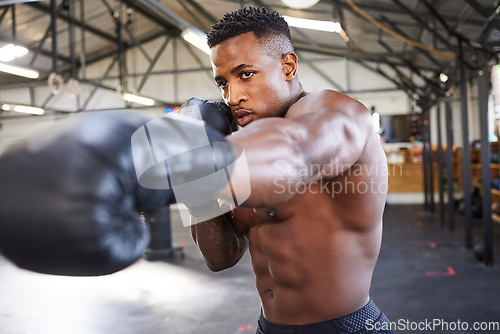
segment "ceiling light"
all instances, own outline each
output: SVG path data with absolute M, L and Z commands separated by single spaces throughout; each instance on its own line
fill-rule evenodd
M 0 63 L 0 71 L 15 75 L 21 76 L 29 78 L 35 79 L 39 77 L 39 73 L 38 71 L 19 66 L 9 65 L 4 63 Z
M 156 103 L 155 102 L 153 99 L 135 95 L 130 93 L 124 93 L 123 95 L 123 99 L 128 102 L 131 102 L 140 104 L 148 106 L 152 106 Z
M 311 7 L 315 5 L 315 4 L 319 2 L 319 0 L 280 0 L 283 2 L 282 3 L 291 8 L 298 9 L 303 9 Z
M 287 22 L 289 26 L 294 27 L 315 30 L 340 33 L 342 30 L 340 23 L 332 21 L 325 21 L 306 19 L 299 18 L 287 16 L 282 16 Z
M 2 106 L 2 110 L 5 111 L 9 111 L 11 109 L 10 106 L 11 105 L 5 104 L 3 105 Z
M 15 105 L 13 110 L 16 112 L 32 114 L 36 115 L 40 115 L 44 114 L 44 109 L 36 107 L 27 106 L 17 105 L 16 107 Z
M 28 53 L 28 49 L 25 49 L 27 48 L 21 46 L 17 46 L 13 44 L 8 44 L 0 49 L 0 61 L 7 62 L 11 61 L 16 58 L 22 57 Z
M 207 43 L 207 36 L 203 32 L 189 28 L 188 28 L 183 31 L 181 35 L 183 38 L 185 40 L 202 51 L 209 55 L 210 55 L 211 52 L 209 47 Z

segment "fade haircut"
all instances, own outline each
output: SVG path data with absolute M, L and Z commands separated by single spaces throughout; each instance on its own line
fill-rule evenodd
M 212 26 L 212 30 L 208 33 L 208 37 L 207 41 L 210 48 L 230 38 L 235 37 L 248 32 L 253 32 L 261 45 L 265 47 L 266 53 L 270 56 L 280 59 L 290 52 L 294 51 L 288 24 L 276 11 L 270 11 L 264 8 L 246 7 L 233 12 L 225 14 L 223 18 L 217 23 Z

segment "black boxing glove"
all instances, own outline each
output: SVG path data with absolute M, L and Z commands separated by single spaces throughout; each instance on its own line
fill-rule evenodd
M 210 127 L 222 134 L 227 135 L 231 134 L 232 132 L 236 130 L 231 111 L 229 107 L 224 103 L 220 101 L 210 101 L 193 97 L 185 102 L 180 109 L 178 113 L 191 117 L 205 121 Z
M 0 156 L 0 174 L 2 186 L 0 190 L 0 252 L 22 268 L 42 273 L 77 276 L 85 276 L 109 274 L 128 266 L 140 258 L 149 241 L 148 227 L 140 220 L 139 212 L 150 210 L 166 205 L 174 199 L 171 190 L 152 190 L 139 188 L 134 169 L 130 139 L 135 130 L 151 119 L 137 114 L 116 112 L 103 113 L 91 113 L 72 117 L 32 135 Z
M 233 118 L 230 108 L 224 103 L 220 101 L 210 101 L 193 97 L 185 101 L 179 110 L 178 113 L 189 117 L 204 121 L 208 126 L 223 135 L 228 135 L 232 133 L 232 128 Z M 189 213 L 193 216 L 198 217 L 208 217 L 213 210 L 213 209 L 217 207 L 216 203 L 218 199 L 210 196 L 210 194 L 206 194 L 199 193 L 194 199 L 192 196 L 177 196 L 180 197 L 190 197 L 179 201 L 184 203 L 188 209 Z M 222 183 L 227 183 L 226 178 L 227 175 L 217 181 L 222 185 Z M 209 190 L 211 194 L 212 190 Z
M 149 164 L 154 129 L 150 118 L 127 112 L 103 112 L 74 116 L 27 138 L 0 156 L 0 176 L 2 185 L 0 189 L 0 252 L 20 267 L 26 269 L 43 273 L 76 276 L 89 276 L 109 274 L 125 268 L 141 257 L 149 241 L 149 230 L 140 218 L 140 213 L 155 210 L 173 202 L 173 187 L 165 184 L 165 179 L 171 178 L 176 184 L 188 181 L 192 176 L 205 172 L 204 163 L 214 169 L 213 155 L 182 154 L 178 152 L 179 146 L 189 149 L 196 146 L 196 139 L 191 138 L 196 131 L 210 134 L 211 140 L 225 141 L 223 136 L 199 124 L 171 118 L 162 118 L 153 122 L 161 124 L 160 130 L 164 140 L 161 144 L 175 148 L 178 153 L 165 163 L 160 160 L 153 162 L 154 167 L 147 170 L 148 181 L 156 183 L 149 187 L 140 186 L 141 167 Z M 138 140 L 146 127 L 150 130 L 145 142 Z M 226 152 L 216 155 L 221 165 L 225 164 Z
M 212 218 L 218 199 L 228 197 L 232 201 L 232 194 L 228 192 L 230 175 L 233 164 L 242 154 L 242 149 L 233 145 L 226 140 L 223 132 L 230 132 L 230 126 L 226 117 L 216 103 L 196 99 L 192 99 L 189 106 L 184 105 L 178 113 L 172 113 L 148 123 L 144 128 L 137 131 L 132 138 L 132 142 L 151 142 L 151 152 L 139 151 L 148 155 L 138 159 L 145 163 L 136 165 L 139 182 L 143 187 L 149 188 L 164 187 L 173 189 L 176 202 L 185 204 L 192 216 L 208 219 Z M 172 145 L 171 136 L 165 129 L 165 122 L 175 118 L 180 121 L 174 131 L 176 137 L 183 138 L 182 143 L 178 142 L 177 145 Z M 202 113 L 211 120 L 210 127 L 201 117 Z M 189 220 L 181 216 L 185 226 L 189 225 Z M 188 174 L 183 169 L 186 164 L 190 165 Z M 168 174 L 168 177 L 158 178 L 161 173 Z M 222 194 L 217 191 L 227 189 Z M 216 125 L 216 131 L 212 125 Z

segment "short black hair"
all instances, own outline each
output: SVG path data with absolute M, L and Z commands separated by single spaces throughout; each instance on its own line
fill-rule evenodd
M 275 54 L 278 53 L 282 57 L 288 53 L 293 51 L 293 46 L 289 26 L 282 16 L 278 12 L 267 10 L 266 8 L 247 7 L 225 14 L 221 20 L 212 26 L 212 30 L 208 34 L 207 42 L 210 48 L 230 38 L 253 31 L 258 40 L 264 38 L 262 42 L 268 44 L 269 51 Z

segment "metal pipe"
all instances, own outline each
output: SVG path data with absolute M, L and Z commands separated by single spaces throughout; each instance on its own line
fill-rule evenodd
M 87 81 L 94 85 L 93 89 L 87 98 L 82 107 L 82 111 L 86 111 L 88 104 L 95 94 L 100 86 L 100 85 L 94 83 L 98 82 L 99 84 L 103 80 L 107 79 L 109 74 L 116 63 L 117 61 L 118 56 L 119 55 L 115 56 L 105 72 L 101 81 L 94 80 Z M 83 78 L 84 81 L 87 78 Z
M 115 55 L 116 55 L 116 50 L 114 50 L 107 52 L 103 53 L 98 56 L 94 57 L 90 60 L 87 60 L 86 64 L 87 68 L 88 66 L 109 58 Z M 157 39 L 165 34 L 163 31 L 162 33 L 151 36 L 141 41 L 142 44 L 144 44 Z M 124 43 L 124 50 L 126 51 L 131 49 L 136 46 L 135 45 L 131 45 Z M 151 59 L 148 54 L 147 58 L 145 55 L 145 58 L 150 60 Z M 113 43 L 116 43 L 116 36 L 113 40 Z
M 9 7 L 5 7 L 0 15 L 0 25 L 6 15 L 7 11 L 8 13 Z
M 174 70 L 178 70 L 178 57 L 177 39 L 173 39 L 173 64 Z M 179 85 L 177 72 L 175 72 L 173 76 L 173 80 L 174 82 L 173 86 L 174 90 L 174 101 L 179 101 L 179 89 L 178 85 Z
M 11 6 L 12 26 L 11 25 L 12 31 L 12 37 L 15 42 L 17 40 L 16 36 L 17 30 L 16 16 L 16 12 L 15 8 L 16 8 L 15 4 Z
M 444 173 L 443 168 L 443 151 L 442 147 L 443 143 L 442 134 L 442 103 L 438 103 L 436 110 L 437 130 L 437 139 L 438 143 L 437 152 L 437 161 L 438 179 L 439 201 L 439 220 L 441 225 L 444 225 L 445 221 L 444 216 L 445 218 L 444 211 L 444 191 L 443 182 L 444 176 L 443 178 Z
M 465 209 L 464 213 L 465 235 L 465 244 L 466 248 L 472 248 L 473 244 L 472 226 L 472 213 L 471 168 L 471 159 L 469 137 L 469 126 L 467 98 L 468 94 L 467 89 L 467 81 L 465 64 L 463 50 L 463 44 L 460 36 L 458 39 L 460 66 L 460 79 L 461 83 L 460 88 L 461 112 L 462 147 L 462 178 L 464 199 Z
M 81 23 L 80 27 L 81 37 L 80 35 L 81 43 L 80 65 L 81 67 L 81 76 L 82 78 L 86 78 L 86 40 L 85 35 L 86 29 L 85 12 L 85 8 L 84 1 L 82 0 L 80 2 L 80 17 Z
M 75 0 L 69 0 L 69 6 L 68 10 L 69 20 L 68 24 L 69 26 L 68 36 L 69 40 L 69 52 L 71 61 L 70 74 L 71 79 L 75 80 L 78 78 L 76 57 L 75 46 L 76 40 L 75 17 Z M 75 98 L 76 110 L 80 111 L 80 98 L 79 93 L 74 92 L 72 87 L 71 90 Z
M 439 30 L 434 29 L 424 20 L 423 20 L 415 10 L 413 10 L 404 4 L 399 0 L 391 0 L 395 3 L 400 7 L 411 17 L 423 28 L 427 30 L 430 34 L 438 39 L 442 43 L 452 50 L 454 48 L 449 41 L 449 40 L 442 36 L 438 33 Z
M 125 3 L 134 8 L 139 9 L 147 16 L 156 21 L 160 24 L 168 24 L 170 28 L 170 26 L 176 27 L 181 30 L 187 29 L 188 28 L 196 31 L 200 31 L 198 29 L 166 7 L 160 2 L 152 0 L 122 0 L 123 3 Z
M 488 123 L 488 102 L 490 77 L 489 73 L 489 69 L 483 54 L 480 52 L 479 57 L 482 64 L 478 80 L 479 115 L 481 138 L 481 166 L 482 182 L 483 204 L 484 247 L 484 261 L 487 266 L 493 266 L 494 259 L 493 258 L 493 236 L 492 213 L 491 202 L 492 204 L 491 183 L 490 150 Z
M 125 90 L 124 73 L 124 48 L 123 44 L 122 23 L 122 19 L 121 14 L 123 14 L 119 11 L 115 11 L 113 14 L 116 22 L 116 31 L 117 41 L 118 57 L 119 79 L 119 83 L 123 90 L 124 88 Z
M 342 91 L 344 90 L 341 85 L 334 81 L 330 76 L 326 74 L 316 66 L 315 66 L 313 62 L 306 62 L 307 65 L 316 73 L 329 83 L 334 87 L 340 91 Z M 297 51 L 296 50 L 297 55 L 302 58 L 302 54 Z
M 111 33 L 102 31 L 98 29 L 91 25 L 87 25 L 85 28 L 86 32 L 90 33 L 99 37 L 107 41 L 114 43 L 117 38 Z M 25 4 L 40 11 L 50 13 L 51 9 L 48 7 L 42 4 L 44 1 L 38 2 L 32 2 Z M 67 15 L 63 12 L 58 12 L 57 18 L 62 21 L 68 21 L 69 19 Z M 76 25 L 81 28 L 82 24 L 79 20 L 75 20 Z M 85 0 L 81 0 L 82 3 Z M 63 4 L 61 3 L 60 7 Z
M 141 44 L 137 43 L 137 39 L 128 26 L 125 26 L 124 29 L 126 33 L 132 42 L 132 46 L 135 48 L 138 48 L 139 50 L 146 59 L 151 62 L 152 60 L 147 51 L 143 48 Z
M 207 75 L 210 81 L 213 82 L 214 77 L 213 76 L 213 69 L 210 67 L 205 67 L 204 63 L 197 54 L 193 50 L 192 46 L 188 43 L 182 39 L 179 41 L 181 41 L 183 45 L 190 54 L 192 56 L 199 66 L 199 68 L 197 69 L 192 69 L 195 71 L 204 71 Z M 182 70 L 177 69 L 176 73 L 182 73 L 182 71 L 191 71 L 190 69 L 186 69 Z
M 45 42 L 49 35 L 51 31 L 51 27 L 49 26 L 46 31 L 43 37 L 37 44 L 38 44 L 33 56 L 30 62 L 30 66 L 33 65 L 36 59 L 40 53 Z
M 344 59 L 344 68 L 346 87 L 346 92 L 350 92 L 351 90 L 350 69 L 349 71 L 349 67 L 348 60 L 347 55 Z
M 385 15 L 381 15 L 381 20 L 389 25 L 390 25 L 391 29 L 393 30 L 402 36 L 409 39 L 411 38 L 404 32 L 395 24 L 384 16 Z M 428 60 L 436 65 L 440 66 L 440 62 L 434 58 L 433 54 L 427 51 L 420 48 L 416 48 L 415 52 L 417 52 L 425 56 Z M 406 52 L 402 54 L 404 55 L 405 53 L 408 54 L 408 52 Z
M 184 2 L 186 1 L 179 1 L 180 4 L 184 10 L 189 16 L 193 18 L 197 26 L 200 30 L 204 30 L 205 28 L 203 25 L 201 18 L 198 16 L 199 12 L 195 12 Z M 212 23 L 218 21 L 214 19 L 215 20 L 211 21 Z
M 433 162 L 431 142 L 430 131 L 430 104 L 426 101 L 423 102 L 425 103 L 422 107 L 423 129 L 422 127 L 423 157 L 424 188 L 425 202 L 425 208 L 431 211 L 429 212 L 434 212 L 434 187 L 433 166 Z
M 56 24 L 57 18 L 57 5 L 56 0 L 50 0 L 51 25 L 52 37 L 52 69 L 53 73 L 57 73 L 57 22 Z
M 49 94 L 44 101 L 41 106 L 41 108 L 46 109 L 47 104 L 50 102 L 55 95 L 53 94 Z
M 212 24 L 218 21 L 218 19 L 212 15 L 207 11 L 206 11 L 204 7 L 200 5 L 196 2 L 192 0 L 185 0 L 186 2 L 194 8 L 204 17 Z
M 429 188 L 429 172 L 428 163 L 429 165 L 428 156 L 428 149 L 427 126 L 426 126 L 428 118 L 427 112 L 424 108 L 422 111 L 422 119 L 423 123 L 422 132 L 422 161 L 423 178 L 424 196 L 424 207 L 426 210 L 430 209 Z
M 168 45 L 169 41 L 170 43 L 171 36 L 167 36 L 166 40 L 164 42 L 158 51 L 153 59 L 150 63 L 137 88 L 137 92 L 140 93 L 151 73 L 154 67 L 157 63 L 160 57 Z
M 492 13 L 488 11 L 488 9 L 487 8 L 483 6 L 475 0 L 465 0 L 466 3 L 485 18 L 486 18 L 490 17 Z M 500 29 L 500 22 L 496 20 L 492 20 L 491 24 L 498 29 Z M 493 13 L 495 12 L 494 10 Z
M 432 141 L 430 127 L 430 104 L 426 109 L 426 117 L 424 120 L 424 124 L 426 128 L 426 138 L 427 151 L 428 159 L 427 157 L 428 166 L 427 164 L 428 172 L 429 192 L 430 196 L 429 198 L 430 202 L 430 206 L 429 208 L 431 213 L 435 213 L 434 190 L 434 169 L 433 167 L 434 163 L 432 147 Z
M 68 34 L 69 44 L 69 53 L 71 61 L 71 67 L 70 72 L 71 78 L 76 78 L 76 68 L 75 45 L 75 5 L 74 0 L 68 0 L 69 2 L 68 14 L 69 16 L 68 28 L 69 28 Z
M 446 117 L 447 139 L 446 159 L 447 191 L 447 201 L 448 199 L 447 208 L 447 223 L 449 231 L 454 231 L 455 227 L 455 223 L 454 216 L 455 212 L 454 201 L 454 195 L 453 172 L 453 140 L 454 142 L 453 119 L 451 101 L 450 99 L 446 99 Z

